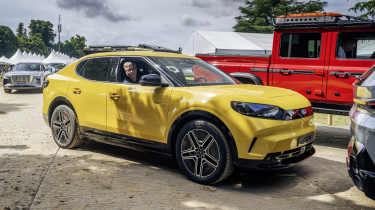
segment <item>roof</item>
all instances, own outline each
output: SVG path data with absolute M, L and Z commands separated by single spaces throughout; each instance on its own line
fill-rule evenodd
M 112 56 L 142 56 L 159 57 L 163 57 L 182 58 L 186 58 L 197 59 L 196 57 L 184 55 L 176 53 L 161 52 L 147 51 L 116 51 L 114 52 L 110 52 L 98 53 L 90 54 L 81 58 L 81 59 L 97 57 Z
M 265 55 L 270 54 L 272 49 L 273 34 L 247 33 L 228 32 L 208 31 L 195 31 L 185 43 L 183 49 L 183 53 L 189 55 L 205 54 L 220 55 L 255 55 L 253 54 Z

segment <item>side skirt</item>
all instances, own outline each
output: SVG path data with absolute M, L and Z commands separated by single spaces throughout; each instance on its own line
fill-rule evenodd
M 109 132 L 99 130 L 91 128 L 80 126 L 80 137 L 83 138 L 88 138 L 88 139 L 107 144 L 110 144 L 115 146 L 119 146 L 125 148 L 139 151 L 155 153 L 165 155 L 172 157 L 173 156 L 167 144 L 162 143 L 149 140 L 142 139 Z

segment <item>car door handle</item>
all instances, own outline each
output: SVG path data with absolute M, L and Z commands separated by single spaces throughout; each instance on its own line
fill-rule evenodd
M 81 94 L 81 90 L 78 88 L 73 88 L 73 93 L 75 94 L 79 94 L 77 95 Z
M 111 93 L 110 96 L 111 99 L 115 101 L 118 101 L 120 99 L 120 95 L 115 93 Z
M 292 71 L 285 69 L 281 70 L 280 69 L 280 74 L 285 75 L 291 75 L 292 73 Z

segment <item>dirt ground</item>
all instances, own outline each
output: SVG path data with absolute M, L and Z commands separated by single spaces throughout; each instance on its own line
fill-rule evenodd
M 315 146 L 318 151 L 315 155 L 289 170 L 277 172 L 237 172 L 228 180 L 214 187 L 204 186 L 191 182 L 180 173 L 174 160 L 156 154 L 137 152 L 97 143 L 91 142 L 79 149 L 73 150 L 59 149 L 53 141 L 50 130 L 43 120 L 41 111 L 42 97 L 41 92 L 27 91 L 5 94 L 1 89 L 0 98 L 0 209 L 141 209 L 213 209 L 226 210 L 249 209 L 325 209 L 375 209 L 375 203 L 355 188 L 347 174 L 345 162 L 346 148 L 350 135 L 348 129 L 327 127 L 318 127 L 318 136 Z

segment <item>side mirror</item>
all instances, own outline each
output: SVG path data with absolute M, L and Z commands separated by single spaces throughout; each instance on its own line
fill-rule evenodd
M 166 84 L 162 84 L 160 75 L 156 74 L 150 74 L 142 76 L 140 80 L 140 84 L 143 86 L 167 86 Z

